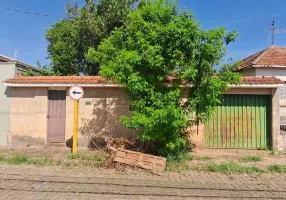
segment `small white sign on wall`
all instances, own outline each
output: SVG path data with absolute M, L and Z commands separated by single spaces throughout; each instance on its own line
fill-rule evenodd
M 70 88 L 69 91 L 69 96 L 74 100 L 81 100 L 79 99 L 83 98 L 84 94 L 84 91 L 82 87 L 78 86 L 74 86 Z

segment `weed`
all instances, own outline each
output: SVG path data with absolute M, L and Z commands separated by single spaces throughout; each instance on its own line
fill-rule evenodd
M 205 156 L 199 156 L 195 158 L 198 160 L 205 161 L 207 161 L 213 159 L 213 157 Z
M 182 153 L 184 154 L 179 154 L 179 155 L 175 157 L 171 156 L 172 157 L 167 157 L 167 160 L 170 162 L 177 162 L 184 163 L 184 162 L 193 160 L 193 155 L 189 153 Z
M 105 161 L 109 158 L 109 154 L 108 154 L 104 152 L 91 152 L 93 153 L 86 154 L 82 154 L 80 157 L 81 160 L 91 161 L 96 162 L 100 162 Z
M 0 155 L 0 162 L 6 161 L 5 160 L 5 156 L 4 155 Z
M 45 166 L 52 165 L 52 158 L 44 157 L 46 158 L 31 158 L 28 160 L 28 164 L 40 166 Z
M 202 168 L 203 171 L 213 172 L 230 173 L 261 173 L 265 172 L 264 170 L 253 166 L 249 167 L 250 166 L 242 166 L 237 164 L 237 163 L 232 162 L 228 162 L 226 163 L 218 164 L 212 163 L 207 165 Z
M 269 155 L 275 155 L 276 154 L 274 150 L 271 150 L 269 153 Z
M 240 159 L 240 161 L 245 162 L 258 162 L 262 160 L 260 156 L 258 155 L 248 155 L 250 156 L 246 156 Z
M 80 158 L 80 154 L 78 153 L 74 154 L 70 153 L 68 156 L 69 159 L 76 159 Z
M 19 165 L 27 163 L 25 164 L 27 164 L 29 160 L 29 158 L 27 156 L 23 155 L 15 155 L 13 156 L 8 158 L 7 161 L 8 164 Z
M 286 165 L 280 165 L 276 164 L 274 165 L 270 165 L 268 168 L 269 171 L 279 173 L 286 173 Z
M 167 162 L 166 165 L 166 171 L 173 172 L 181 172 L 189 170 L 191 170 L 191 169 L 187 163 L 177 162 Z

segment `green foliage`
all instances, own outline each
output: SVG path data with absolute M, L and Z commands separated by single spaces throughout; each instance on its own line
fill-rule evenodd
M 56 72 L 54 68 L 46 66 L 47 65 L 42 66 L 38 60 L 37 63 L 38 67 L 40 70 L 41 71 L 37 72 L 33 70 L 28 68 L 27 70 L 28 71 L 23 74 L 25 76 L 60 76 L 61 74 L 61 73 L 57 71 Z
M 65 18 L 55 24 L 47 31 L 46 36 L 48 43 L 48 48 L 47 48 L 53 69 L 59 72 L 63 75 L 78 75 L 81 73 L 91 75 L 97 75 L 99 70 L 99 62 L 91 62 L 85 59 L 85 55 L 87 52 L 89 47 L 92 47 L 96 49 L 103 39 L 109 36 L 112 31 L 117 27 L 121 27 L 124 23 L 126 17 L 130 11 L 131 11 L 136 0 L 101 0 L 97 1 L 91 0 L 85 0 L 85 5 L 80 9 L 77 4 L 67 4 L 67 13 Z
M 226 53 L 225 45 L 233 41 L 236 36 L 236 32 L 229 32 L 223 28 L 205 31 L 201 29 L 199 25 L 190 12 L 181 12 L 176 2 L 165 0 L 151 0 L 147 1 L 141 1 L 136 10 L 128 15 L 125 25 L 114 30 L 111 36 L 104 40 L 97 49 L 90 48 L 86 57 L 91 62 L 97 62 L 101 64 L 100 74 L 107 78 L 115 81 L 126 86 L 126 91 L 132 103 L 132 113 L 130 117 L 122 116 L 121 120 L 125 127 L 139 131 L 140 140 L 158 142 L 159 155 L 172 157 L 187 151 L 187 141 L 184 130 L 187 126 L 205 121 L 213 112 L 215 106 L 221 102 L 220 98 L 223 91 L 227 90 L 229 84 L 238 84 L 240 79 L 239 75 L 226 66 L 220 72 L 217 67 Z M 182 107 L 181 100 L 184 94 L 180 85 L 186 80 L 193 86 L 189 90 L 188 107 Z M 195 117 L 189 121 L 187 117 L 191 113 L 196 113 Z M 171 85 L 166 85 L 171 79 Z
M 245 162 L 258 162 L 262 160 L 260 156 L 258 155 L 254 155 L 252 156 L 246 156 L 240 159 L 240 161 Z
M 261 173 L 265 172 L 264 170 L 253 166 L 245 166 L 239 165 L 236 163 L 232 162 L 228 162 L 226 163 L 218 164 L 212 163 L 207 165 L 203 167 L 203 171 L 213 172 L 230 173 Z
M 269 171 L 277 173 L 286 173 L 286 165 L 280 165 L 276 164 L 274 165 L 270 165 L 268 168 Z

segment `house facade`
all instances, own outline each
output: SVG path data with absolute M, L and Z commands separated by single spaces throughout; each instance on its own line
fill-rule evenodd
M 286 79 L 286 48 L 279 46 L 273 45 L 269 47 L 250 56 L 242 60 L 240 64 L 240 68 L 238 71 L 244 76 L 273 76 L 278 78 L 284 81 L 284 85 L 279 88 L 280 114 L 279 112 L 280 118 L 280 128 L 281 134 L 285 138 L 284 141 L 286 144 L 286 83 L 285 85 Z
M 0 55 L 0 72 L 1 70 L 0 77 L 0 146 L 4 146 L 8 145 L 9 128 L 10 116 L 10 107 L 11 88 L 5 86 L 3 82 L 2 81 L 6 80 L 6 79 L 21 75 L 25 72 L 26 72 L 28 68 L 35 71 L 38 71 L 39 69 L 17 60 L 14 60 L 10 58 L 3 56 Z
M 125 94 L 122 86 L 107 82 L 101 77 L 96 76 L 68 77 L 16 77 L 5 81 L 5 85 L 11 89 L 11 101 L 10 124 L 9 145 L 14 146 L 34 146 L 41 145 L 60 144 L 68 146 L 71 144 L 73 131 L 73 101 L 68 95 L 69 88 L 75 85 L 80 86 L 84 88 L 84 96 L 79 103 L 79 146 L 84 147 L 89 147 L 98 146 L 102 138 L 107 136 L 118 137 L 133 138 L 137 136 L 136 132 L 123 127 L 120 121 L 120 116 L 124 115 L 126 116 L 130 115 L 130 102 Z M 284 141 L 280 134 L 279 123 L 279 96 L 277 90 L 278 87 L 282 86 L 283 82 L 275 77 L 243 77 L 241 85 L 231 85 L 229 90 L 224 93 L 224 103 L 217 107 L 215 114 L 206 124 L 202 124 L 197 127 L 189 127 L 190 137 L 195 147 L 222 148 L 243 148 L 259 149 L 268 148 L 268 144 L 281 151 L 286 150 Z

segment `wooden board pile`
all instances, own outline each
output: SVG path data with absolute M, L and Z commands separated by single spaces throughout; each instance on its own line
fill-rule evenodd
M 150 170 L 153 172 L 162 172 L 165 170 L 166 166 L 166 158 L 145 154 L 138 152 L 121 149 L 117 149 L 110 147 L 109 150 L 111 150 L 115 156 L 114 157 L 114 161 L 116 162 L 123 163 L 128 165 L 135 166 L 145 169 Z

